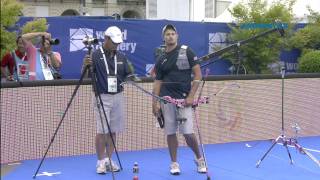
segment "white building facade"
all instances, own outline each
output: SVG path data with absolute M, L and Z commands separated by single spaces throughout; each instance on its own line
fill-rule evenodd
M 22 11 L 23 16 L 39 17 L 58 16 L 71 16 L 78 15 L 101 16 L 119 16 L 123 18 L 150 19 L 165 19 L 172 20 L 195 21 L 205 21 L 208 19 L 213 19 L 219 16 L 230 5 L 232 0 L 17 0 L 25 5 Z
M 194 21 L 205 21 L 210 20 L 210 21 L 214 19 L 224 12 L 232 2 L 232 0 L 146 0 L 146 19 L 166 19 L 171 20 Z
M 145 19 L 145 0 L 17 0 L 25 5 L 22 11 L 23 16 L 39 17 L 58 16 L 71 16 L 78 15 L 101 16 L 115 16 L 119 15 L 124 18 L 128 18 Z

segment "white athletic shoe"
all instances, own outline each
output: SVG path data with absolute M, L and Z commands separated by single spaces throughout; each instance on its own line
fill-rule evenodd
M 196 166 L 197 164 L 197 169 L 198 173 L 206 173 L 207 171 L 206 163 L 205 162 L 203 157 L 197 160 L 195 160 Z
M 119 166 L 111 159 L 111 160 L 110 162 L 109 158 L 106 158 L 104 159 L 105 163 L 106 170 L 111 172 L 111 171 L 115 172 L 119 172 L 120 170 Z
M 97 163 L 96 168 L 96 172 L 99 174 L 105 174 L 107 172 L 105 164 L 105 160 L 98 160 Z
M 170 166 L 170 173 L 173 175 L 179 175 L 180 174 L 180 170 L 179 165 L 177 162 L 172 162 Z

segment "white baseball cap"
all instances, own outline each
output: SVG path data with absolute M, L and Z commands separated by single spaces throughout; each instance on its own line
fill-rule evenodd
M 123 41 L 122 34 L 121 30 L 117 27 L 116 26 L 112 26 L 108 28 L 107 28 L 104 34 L 106 34 L 104 35 L 110 37 L 113 42 L 116 43 L 122 43 Z

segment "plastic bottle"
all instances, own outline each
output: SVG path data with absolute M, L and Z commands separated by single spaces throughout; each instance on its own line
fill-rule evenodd
M 133 173 L 134 175 L 133 180 L 138 180 L 139 178 L 138 177 L 139 169 L 138 164 L 139 163 L 135 162 L 133 168 Z

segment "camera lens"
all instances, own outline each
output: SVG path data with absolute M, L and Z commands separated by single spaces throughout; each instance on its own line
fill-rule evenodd
M 51 39 L 50 42 L 51 45 L 58 45 L 60 43 L 59 39 Z

